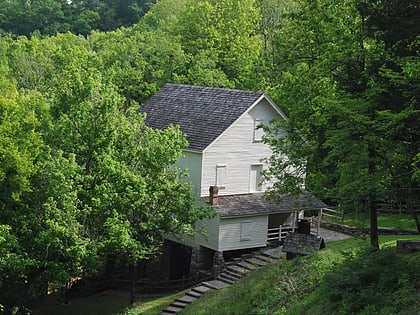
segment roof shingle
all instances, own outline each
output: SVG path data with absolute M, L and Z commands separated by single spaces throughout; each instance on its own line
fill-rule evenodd
M 241 216 L 258 215 L 276 213 L 289 212 L 301 210 L 312 210 L 327 207 L 327 205 L 313 196 L 309 192 L 305 191 L 296 198 L 289 196 L 283 198 L 280 203 L 276 203 L 265 198 L 264 197 L 264 193 L 255 193 L 236 195 L 222 195 L 218 197 L 218 205 L 214 206 L 214 209 L 219 213 L 220 217 L 230 217 Z
M 152 128 L 163 129 L 167 128 L 170 124 L 179 125 L 182 131 L 187 135 L 187 139 L 189 143 L 189 149 L 202 151 L 209 145 L 231 125 L 257 101 L 260 97 L 264 95 L 262 92 L 252 92 L 222 88 L 204 87 L 174 84 L 166 84 L 139 109 L 140 113 L 144 112 L 147 113 L 146 124 Z

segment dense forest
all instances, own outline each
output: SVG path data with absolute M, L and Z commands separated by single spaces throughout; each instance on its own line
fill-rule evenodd
M 191 233 L 194 221 L 213 215 L 208 208 L 196 206 L 183 172 L 170 167 L 176 161 L 187 144 L 184 136 L 176 126 L 160 132 L 144 126 L 144 116 L 135 114 L 139 106 L 167 82 L 265 91 L 290 118 L 286 124 L 266 126 L 272 136 L 287 131 L 289 136 L 265 138 L 274 151 L 266 176 L 278 180 L 270 194 L 272 198 L 296 192 L 302 185 L 302 172 L 306 172 L 305 186 L 317 196 L 348 211 L 368 211 L 371 215 L 371 228 L 374 236 L 378 201 L 390 201 L 410 211 L 419 203 L 420 179 L 420 4 L 410 0 L 346 1 L 315 0 L 198 0 L 118 1 L 2 0 L 0 5 L 0 311 L 7 313 L 25 312 L 31 300 L 45 294 L 47 284 L 63 286 L 73 278 L 101 273 L 108 256 L 112 255 L 131 268 L 158 250 L 161 236 L 168 232 Z M 372 246 L 378 248 L 378 238 L 372 237 Z
M 80 34 L 87 35 L 92 31 L 107 31 L 114 30 L 120 27 L 134 25 L 147 12 L 155 1 L 135 0 L 121 0 L 117 1 L 107 0 L 72 1 L 68 0 L 52 0 L 20 1 L 0 0 L 0 33 L 16 36 L 22 35 L 27 36 L 31 36 L 34 32 L 38 32 L 43 35 L 55 35 L 58 33 L 71 32 L 75 34 Z

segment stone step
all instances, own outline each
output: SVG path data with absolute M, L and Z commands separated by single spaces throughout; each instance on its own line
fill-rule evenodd
M 207 287 L 201 285 L 193 288 L 192 287 L 192 291 L 195 291 L 199 293 L 204 294 L 206 292 L 210 291 L 211 289 Z
M 232 278 L 228 278 L 226 274 L 221 274 L 218 278 L 218 280 L 220 280 L 227 283 L 232 284 L 234 284 L 237 280 L 235 279 L 234 281 Z
M 241 259 L 244 260 L 251 258 L 256 254 L 254 253 L 249 253 L 241 255 Z
M 241 277 L 245 274 L 249 272 L 250 271 L 246 269 L 237 265 L 231 265 L 226 267 L 226 270 L 232 273 L 238 274 Z
M 188 304 L 192 303 L 199 298 L 206 292 L 213 290 L 219 290 L 228 287 L 233 284 L 251 271 L 280 259 L 286 254 L 281 251 L 281 248 L 274 248 L 247 254 L 226 263 L 226 268 L 217 279 L 203 282 L 189 291 L 182 297 L 178 298 L 160 313 L 160 315 L 169 315 L 176 314 L 184 309 Z
M 172 306 L 169 306 L 167 307 L 162 311 L 169 313 L 170 314 L 176 314 L 183 310 L 185 308 L 181 308 Z
M 180 308 L 184 308 L 188 305 L 190 304 L 188 303 L 177 301 L 175 301 L 171 303 L 170 306 L 178 307 Z
M 237 263 L 238 266 L 246 269 L 252 271 L 250 270 L 255 270 L 257 267 L 253 264 L 250 263 L 246 261 L 242 261 Z
M 202 286 L 203 285 L 212 289 L 217 290 L 225 288 L 229 286 L 230 286 L 230 284 L 220 280 L 215 279 L 217 280 L 213 280 L 202 282 Z
M 226 278 L 231 280 L 235 282 L 242 278 L 245 275 L 241 274 L 235 273 L 228 270 L 226 270 L 223 272 L 222 273 L 225 277 Z
M 266 265 L 267 264 L 266 260 L 262 260 L 255 257 L 251 257 L 253 258 L 250 258 L 246 260 L 248 263 L 252 264 L 257 267 L 261 267 Z
M 186 303 L 190 304 L 190 303 L 194 302 L 197 298 L 192 296 L 186 295 L 183 296 L 178 298 L 175 301 Z
M 227 275 L 231 278 L 235 280 L 238 280 L 243 277 L 244 273 L 239 273 L 233 270 L 229 269 L 225 269 L 222 273 L 226 274 Z
M 191 296 L 197 298 L 201 297 L 202 295 L 201 293 L 191 290 L 187 292 L 186 295 Z
M 254 257 L 265 262 L 266 264 L 269 263 L 273 262 L 273 258 L 267 255 L 261 254 L 258 255 Z

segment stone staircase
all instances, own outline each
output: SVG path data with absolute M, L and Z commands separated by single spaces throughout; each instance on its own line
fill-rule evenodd
M 205 293 L 211 290 L 219 290 L 228 287 L 252 271 L 282 258 L 285 254 L 281 252 L 281 247 L 277 247 L 275 248 L 262 250 L 253 254 L 247 254 L 235 259 L 231 262 L 226 263 L 226 267 L 216 280 L 205 281 L 194 287 L 183 296 L 178 298 L 174 301 L 159 314 L 161 315 L 167 315 L 176 314 L 184 309 L 188 305 L 192 303 L 199 298 Z

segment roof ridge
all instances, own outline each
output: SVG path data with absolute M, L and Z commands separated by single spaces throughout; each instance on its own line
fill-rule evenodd
M 235 88 L 221 87 L 210 86 L 192 85 L 187 84 L 169 83 L 165 83 L 164 86 L 170 85 L 173 86 L 182 86 L 186 87 L 195 88 L 199 89 L 199 88 L 211 90 L 213 90 L 211 89 L 217 90 L 236 91 L 238 91 L 236 92 L 255 94 L 259 94 L 261 95 L 265 94 L 265 93 L 261 91 L 245 90 Z

